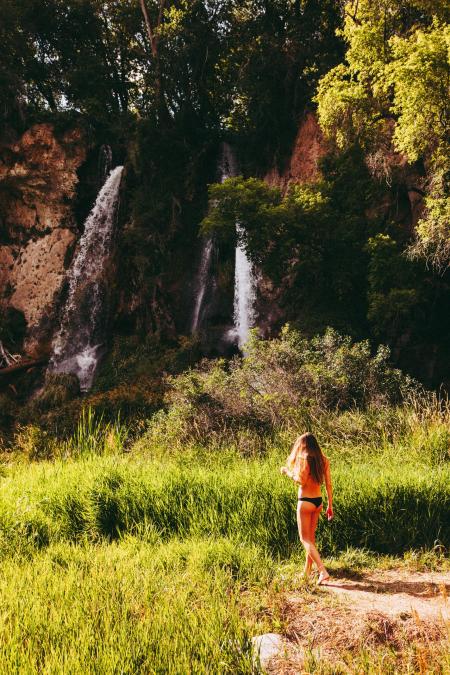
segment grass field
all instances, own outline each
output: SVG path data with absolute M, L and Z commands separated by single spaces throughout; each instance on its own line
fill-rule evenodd
M 187 453 L 183 456 L 159 458 L 131 453 L 121 456 L 93 457 L 76 460 L 38 463 L 4 469 L 0 499 L 1 552 L 42 547 L 59 542 L 91 542 L 112 541 L 128 533 L 135 534 L 150 529 L 163 539 L 193 537 L 232 537 L 240 541 L 256 543 L 272 556 L 288 557 L 298 546 L 295 516 L 295 486 L 278 472 L 283 458 L 275 451 L 265 459 L 242 459 L 232 453 L 226 454 Z M 333 468 L 336 519 L 330 524 L 322 521 L 318 533 L 321 548 L 328 554 L 353 546 L 391 554 L 400 553 L 411 548 L 432 547 L 438 543 L 448 545 L 450 538 L 450 524 L 447 517 L 450 509 L 450 468 L 448 463 L 434 465 L 396 458 L 393 449 L 364 460 L 335 459 Z
M 262 632 L 283 632 L 287 622 L 284 597 L 295 590 L 308 604 L 323 596 L 304 584 L 300 576 L 303 560 L 295 519 L 296 489 L 278 470 L 288 451 L 281 441 L 263 455 L 244 458 L 235 450 L 191 449 L 173 452 L 148 442 L 146 435 L 125 452 L 121 430 L 109 444 L 97 434 L 95 443 L 78 432 L 78 451 L 53 461 L 30 462 L 11 453 L 1 465 L 0 520 L 0 673 L 251 673 L 258 669 L 252 661 L 251 637 Z M 344 443 L 325 449 L 332 460 L 336 518 L 329 524 L 322 518 L 318 532 L 319 545 L 331 569 L 345 566 L 352 570 L 386 564 L 437 567 L 447 564 L 442 556 L 450 541 L 450 467 L 442 451 L 442 431 L 416 429 L 413 435 L 382 444 Z M 363 646 L 344 657 L 344 670 L 336 670 L 312 653 L 308 661 L 309 672 L 420 672 L 419 653 L 413 645 L 400 657 L 385 645 L 372 651 Z M 445 672 L 448 662 L 443 652 L 437 650 L 424 672 Z

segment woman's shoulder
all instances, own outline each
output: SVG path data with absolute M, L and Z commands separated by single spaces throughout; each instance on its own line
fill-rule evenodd
M 326 467 L 329 467 L 330 465 L 330 461 L 328 457 L 324 455 L 323 456 L 324 462 Z

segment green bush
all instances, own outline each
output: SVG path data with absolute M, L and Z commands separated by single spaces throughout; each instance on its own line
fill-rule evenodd
M 16 452 L 25 459 L 29 461 L 52 459 L 59 454 L 60 446 L 54 437 L 38 426 L 32 424 L 19 427 L 14 436 L 13 443 L 13 447 Z
M 242 437 L 244 447 L 251 449 L 262 448 L 273 435 L 287 428 L 317 426 L 317 419 L 333 413 L 353 410 L 366 411 L 399 403 L 415 386 L 411 379 L 389 365 L 389 349 L 380 346 L 373 356 L 367 341 L 357 343 L 329 328 L 324 335 L 310 339 L 304 338 L 298 331 L 285 326 L 279 338 L 271 340 L 259 340 L 254 333 L 246 348 L 245 358 L 235 357 L 230 363 L 223 360 L 201 362 L 199 366 L 169 379 L 170 390 L 167 396 L 168 410 L 155 416 L 150 426 L 149 435 L 155 442 L 170 443 L 230 444 Z

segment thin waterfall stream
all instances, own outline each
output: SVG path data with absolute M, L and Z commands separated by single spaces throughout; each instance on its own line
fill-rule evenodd
M 249 331 L 255 321 L 256 279 L 255 272 L 244 248 L 240 242 L 242 229 L 237 222 L 236 227 L 238 238 L 238 243 L 235 250 L 235 268 L 233 314 L 233 328 L 229 330 L 226 337 L 231 342 L 235 342 L 241 350 L 249 335 Z M 210 268 L 214 245 L 212 238 L 208 237 L 203 240 L 197 276 L 195 300 L 190 332 L 194 333 L 201 325 L 207 288 L 211 280 Z M 238 166 L 233 150 L 229 144 L 224 142 L 218 168 L 221 183 L 227 179 L 238 175 Z
M 248 339 L 250 329 L 255 323 L 256 277 L 253 266 L 241 241 L 242 227 L 236 222 L 236 228 L 238 240 L 235 252 L 235 268 L 233 314 L 234 326 L 228 336 L 237 342 L 238 347 L 242 349 Z M 236 159 L 231 147 L 225 143 L 223 147 L 223 152 L 221 165 L 222 173 L 222 183 L 226 178 L 238 176 L 238 169 Z
M 191 327 L 191 332 L 194 333 L 198 330 L 201 318 L 201 313 L 208 283 L 211 263 L 211 258 L 213 250 L 213 239 L 210 237 L 204 239 L 202 247 L 200 262 L 197 278 L 195 303 Z
M 195 333 L 201 326 L 207 287 L 211 279 L 210 271 L 212 255 L 214 248 L 214 243 L 212 237 L 203 238 L 199 267 L 196 282 L 196 291 L 193 315 L 191 326 L 191 333 Z M 222 150 L 218 167 L 219 178 L 221 183 L 228 178 L 237 175 L 236 168 L 236 163 L 231 148 L 228 144 L 224 144 Z
M 104 272 L 106 263 L 111 253 L 113 234 L 119 200 L 119 193 L 123 167 L 119 166 L 111 171 L 99 193 L 94 206 L 86 220 L 84 232 L 79 241 L 77 251 L 68 272 L 68 295 L 62 313 L 60 326 L 53 339 L 49 371 L 56 373 L 75 373 L 79 379 L 81 391 L 87 391 L 91 388 L 104 343 L 106 322 L 105 313 L 105 301 L 107 294 L 107 283 Z
M 248 339 L 250 329 L 254 326 L 255 318 L 256 284 L 256 278 L 252 264 L 247 255 L 245 248 L 238 242 L 235 252 L 235 275 L 234 298 L 234 328 L 239 348 L 242 349 Z M 241 227 L 238 223 L 236 226 L 239 238 Z

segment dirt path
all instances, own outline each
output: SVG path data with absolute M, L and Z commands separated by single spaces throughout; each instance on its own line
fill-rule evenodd
M 390 570 L 369 570 L 359 574 L 351 574 L 344 570 L 335 570 L 329 582 L 318 590 L 312 588 L 301 590 L 297 593 L 287 593 L 282 604 L 285 626 L 278 649 L 278 655 L 268 658 L 266 670 L 274 675 L 296 675 L 303 671 L 306 655 L 313 654 L 322 662 L 330 664 L 341 663 L 344 654 L 357 656 L 363 649 L 373 654 L 394 654 L 399 661 L 397 672 L 402 672 L 402 662 L 407 672 L 416 667 L 414 652 L 426 654 L 430 667 L 422 672 L 435 672 L 432 658 L 436 658 L 436 672 L 440 671 L 440 656 L 448 647 L 450 612 L 450 572 L 413 572 L 399 568 Z M 354 671 L 345 659 L 348 666 L 342 666 L 344 672 L 352 673 L 361 672 L 357 664 Z
M 366 613 L 376 611 L 391 617 L 399 617 L 403 619 L 410 617 L 415 613 L 422 619 L 450 620 L 450 573 L 412 572 L 398 570 L 378 571 L 365 574 L 359 578 L 333 577 L 323 588 L 345 601 L 349 602 L 354 611 Z

